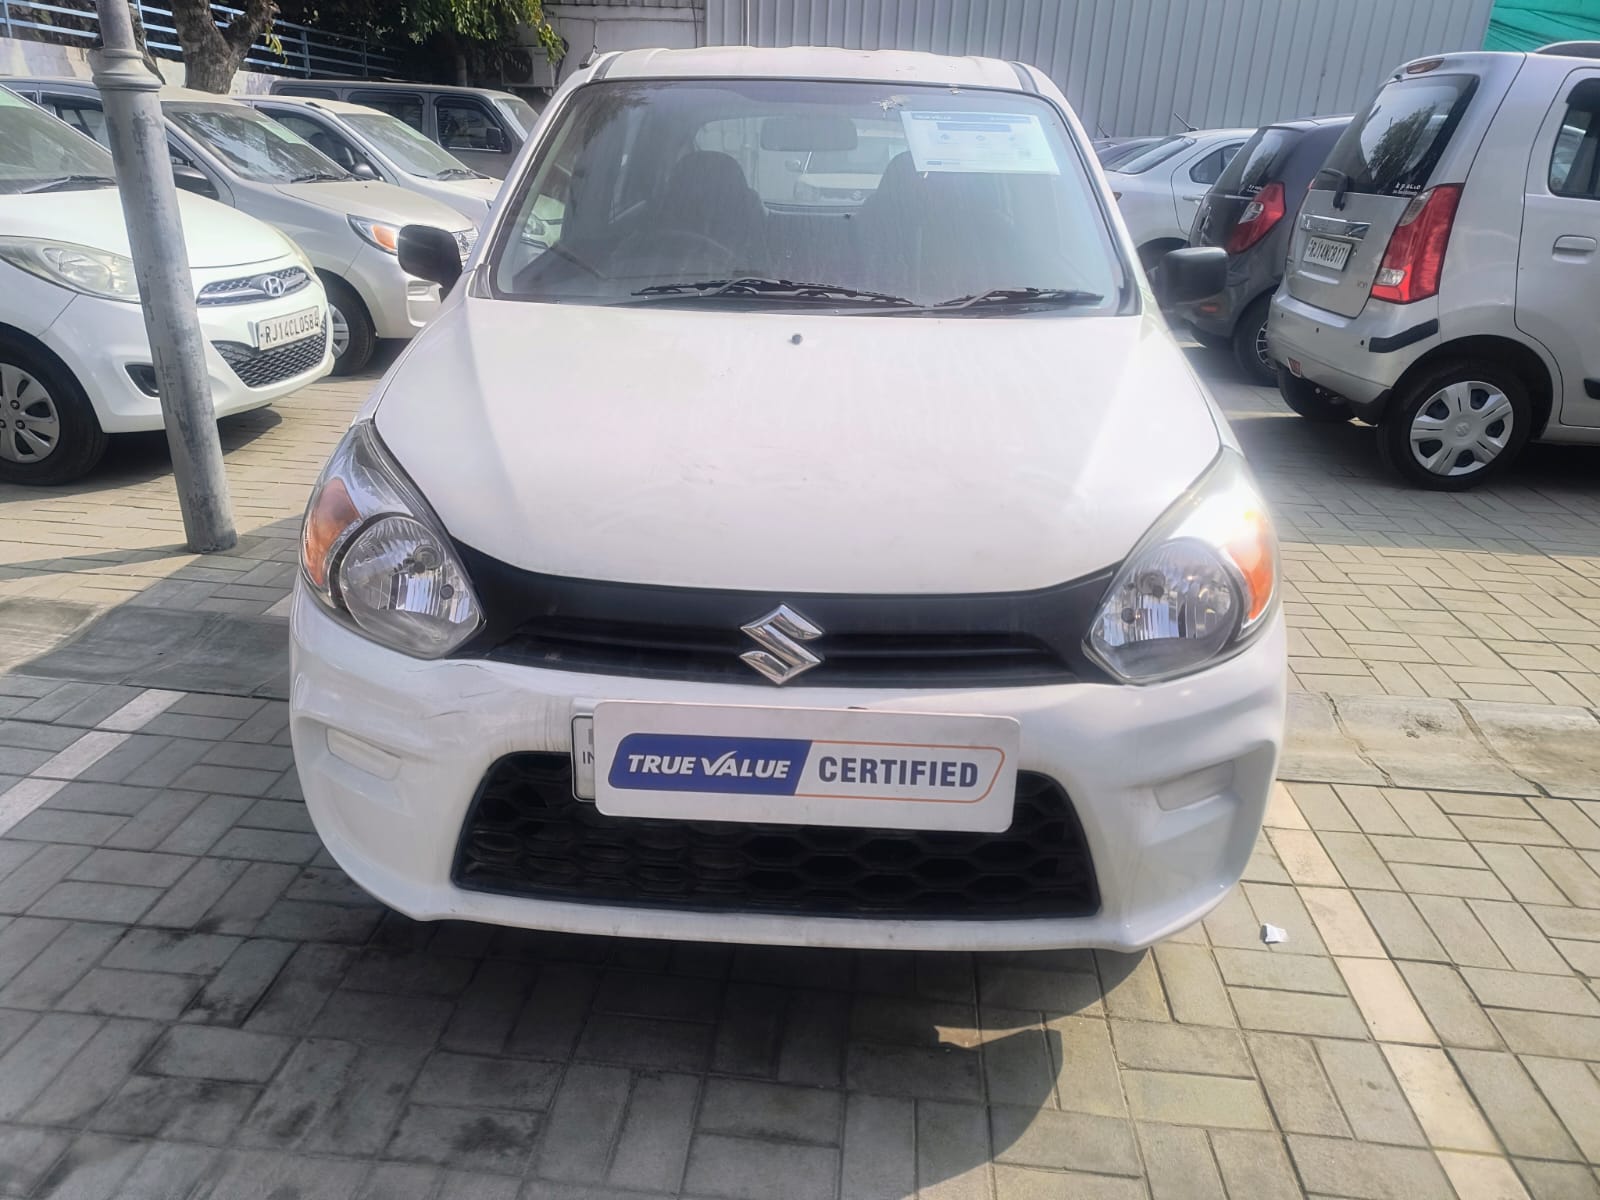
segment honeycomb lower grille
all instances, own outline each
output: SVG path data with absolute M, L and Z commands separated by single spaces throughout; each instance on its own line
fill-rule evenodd
M 463 889 L 528 897 L 720 912 L 770 912 L 847 917 L 956 918 L 1091 916 L 1100 907 L 1096 881 L 1081 827 L 1066 793 L 1050 777 L 1019 772 L 1013 825 L 1003 834 L 665 820 L 611 817 L 572 796 L 569 756 L 529 753 L 506 756 L 489 769 L 467 818 L 456 853 L 452 879 Z
M 217 341 L 212 344 L 223 359 L 247 387 L 257 388 L 270 386 L 310 371 L 323 361 L 326 350 L 328 327 L 325 319 L 320 333 L 266 350 L 258 350 L 246 344 L 228 341 Z

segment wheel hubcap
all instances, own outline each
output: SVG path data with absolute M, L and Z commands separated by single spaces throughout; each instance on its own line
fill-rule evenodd
M 39 463 L 55 450 L 60 434 L 60 419 L 55 403 L 42 381 L 18 366 L 0 361 L 0 459 L 25 464 Z
M 1264 321 L 1256 332 L 1254 342 L 1254 349 L 1258 360 L 1264 368 L 1271 369 L 1273 365 L 1271 360 L 1268 345 L 1267 326 Z
M 1417 463 L 1435 475 L 1460 476 L 1481 470 L 1502 455 L 1508 444 L 1514 427 L 1514 412 L 1508 397 L 1494 385 L 1479 381 L 1463 381 L 1441 388 L 1422 405 L 1410 424 L 1410 447 Z
M 350 338 L 349 325 L 342 312 L 336 307 L 330 307 L 330 316 L 332 347 L 335 358 L 342 357 L 348 349 Z

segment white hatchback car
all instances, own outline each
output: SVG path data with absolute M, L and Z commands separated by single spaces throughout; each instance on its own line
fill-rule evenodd
M 0 481 L 29 484 L 58 484 L 79 477 L 99 462 L 110 434 L 163 429 L 164 422 L 111 156 L 104 149 L 4 88 L 0 88 L 0 142 L 9 152 L 0 159 Z M 200 198 L 179 193 L 181 214 L 196 295 L 214 410 L 219 417 L 260 407 L 327 374 L 332 365 L 328 311 L 323 290 L 304 254 L 277 230 L 249 216 Z
M 1272 528 L 1234 440 L 1162 322 L 1075 117 L 1046 76 L 1006 62 L 894 52 L 723 48 L 607 55 L 555 95 L 464 276 L 445 233 L 408 227 L 399 240 L 405 266 L 452 289 L 442 311 L 393 367 L 327 465 L 308 506 L 292 621 L 292 742 L 310 813 L 331 854 L 366 890 L 410 916 L 636 936 L 908 948 L 1142 947 L 1197 920 L 1238 880 L 1256 840 L 1283 730 L 1285 647 Z M 797 204 L 787 161 L 823 147 L 842 154 L 892 113 L 901 144 L 858 206 Z M 1168 256 L 1162 286 L 1192 299 L 1220 288 L 1225 255 L 1213 247 Z M 564 205 L 560 237 L 527 235 L 542 198 Z
M 1153 268 L 1167 251 L 1185 246 L 1201 201 L 1239 149 L 1257 131 L 1253 128 L 1202 130 L 1166 137 L 1106 173 L 1127 228 L 1146 270 Z

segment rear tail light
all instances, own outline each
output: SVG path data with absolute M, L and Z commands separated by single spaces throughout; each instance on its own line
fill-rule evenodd
M 1284 186 L 1281 182 L 1273 182 L 1264 187 L 1248 204 L 1228 238 L 1225 248 L 1229 254 L 1239 254 L 1259 242 L 1283 217 L 1286 211 Z
M 1403 304 L 1437 295 L 1450 233 L 1461 195 L 1461 184 L 1432 187 L 1411 200 L 1389 241 L 1371 290 L 1372 298 Z

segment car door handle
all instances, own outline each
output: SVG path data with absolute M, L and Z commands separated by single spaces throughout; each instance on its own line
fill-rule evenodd
M 1553 252 L 1557 254 L 1586 256 L 1593 253 L 1597 247 L 1597 241 L 1594 237 L 1582 235 L 1563 235 L 1556 239 L 1553 246 Z
M 1187 202 L 1201 202 L 1205 197 L 1205 193 L 1201 194 L 1185 195 L 1181 198 Z

